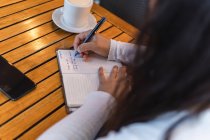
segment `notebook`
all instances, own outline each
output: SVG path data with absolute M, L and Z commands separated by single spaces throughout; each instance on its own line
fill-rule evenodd
M 62 79 L 64 95 L 66 102 L 66 107 L 74 109 L 80 107 L 84 102 L 86 96 L 92 91 L 93 91 L 97 90 L 99 83 L 98 74 L 98 70 L 101 65 L 104 69 L 105 74 L 107 77 L 110 73 L 114 65 L 121 66 L 121 64 L 117 62 L 112 61 L 108 61 L 107 58 L 102 57 L 95 54 L 90 55 L 87 62 L 84 62 L 82 58 L 78 57 L 75 57 L 75 51 L 73 50 L 58 50 L 57 52 L 57 56 L 60 69 L 60 72 Z

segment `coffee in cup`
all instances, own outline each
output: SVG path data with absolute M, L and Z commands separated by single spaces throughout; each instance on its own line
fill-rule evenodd
M 88 20 L 93 3 L 93 0 L 64 0 L 63 18 L 63 21 L 66 26 L 69 26 L 77 28 L 85 26 L 87 23 L 88 25 Z

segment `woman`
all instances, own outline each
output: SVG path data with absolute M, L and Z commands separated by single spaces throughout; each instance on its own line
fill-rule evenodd
M 82 107 L 75 112 L 65 118 L 42 135 L 39 139 L 54 139 L 65 140 L 69 139 L 76 140 L 92 140 L 107 119 L 109 119 L 97 140 L 193 140 L 210 140 L 210 134 L 210 64 L 210 4 L 210 0 L 158 0 L 152 15 L 148 20 L 137 42 L 137 46 L 119 42 L 112 40 L 110 41 L 98 35 L 96 35 L 92 42 L 85 44 L 80 44 L 86 35 L 86 33 L 81 34 L 76 37 L 74 44 L 76 49 L 80 50 L 81 52 L 90 50 L 103 56 L 107 56 L 109 60 L 120 60 L 130 65 L 128 66 L 128 75 L 125 68 L 120 68 L 114 67 L 112 73 L 109 77 L 104 77 L 102 68 L 99 69 L 99 75 L 100 85 L 98 91 L 92 92 Z M 148 40 L 146 49 L 139 47 L 144 40 Z M 131 76 L 131 80 L 128 80 L 127 76 Z M 131 88 L 128 87 L 130 81 Z

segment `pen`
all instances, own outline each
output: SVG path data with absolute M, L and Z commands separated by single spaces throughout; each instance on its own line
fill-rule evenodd
M 94 28 L 88 35 L 83 42 L 84 43 L 86 43 L 90 41 L 91 39 L 95 34 L 95 33 L 101 26 L 106 20 L 105 16 L 104 18 L 103 16 L 102 18 L 97 24 Z M 79 54 L 78 50 L 77 52 L 76 50 L 75 56 Z

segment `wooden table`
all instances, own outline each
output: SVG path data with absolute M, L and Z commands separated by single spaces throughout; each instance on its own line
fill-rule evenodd
M 59 71 L 57 63 L 55 51 L 57 48 L 64 47 L 68 48 L 73 42 L 75 36 L 76 35 L 59 29 L 52 21 L 51 16 L 53 11 L 58 8 L 63 6 L 63 0 L 0 0 L 0 54 L 17 68 L 24 73 L 37 84 L 37 88 L 17 101 L 11 101 L 0 92 L 0 139 L 23 139 L 25 140 L 34 139 L 60 119 L 67 115 L 65 109 L 64 100 L 62 92 L 62 88 L 59 75 Z M 136 28 L 125 22 L 98 5 L 94 4 L 92 10 L 93 13 L 97 20 L 99 20 L 101 16 L 106 16 L 108 20 L 99 31 L 103 36 L 126 42 L 130 42 L 134 40 L 136 33 L 138 32 Z

